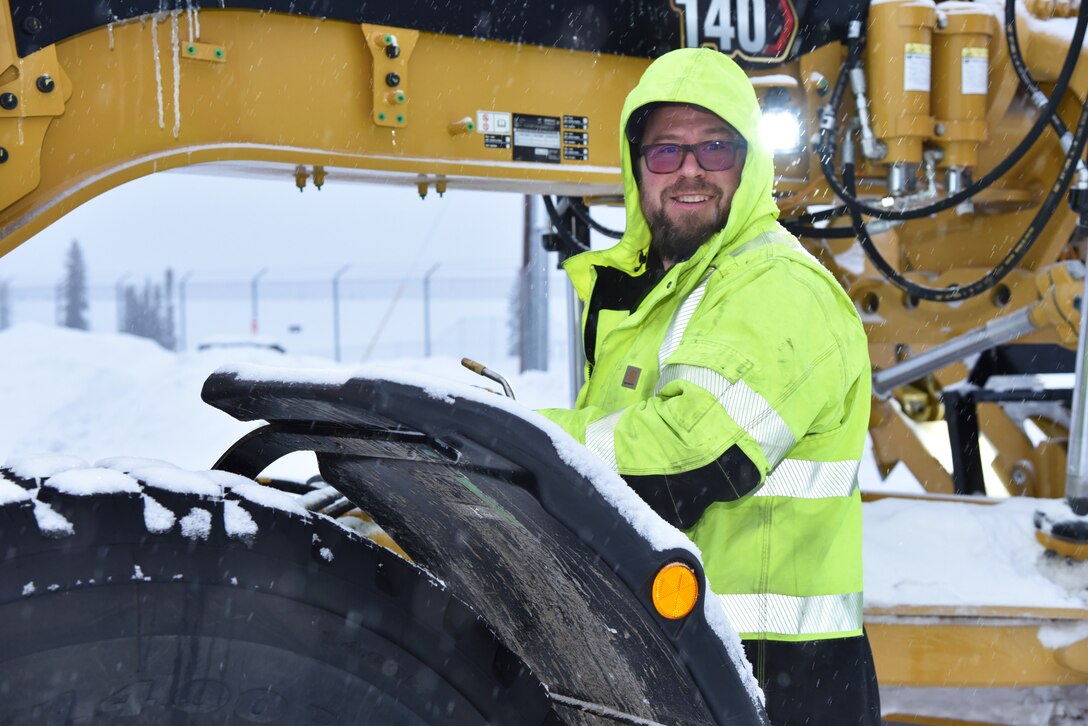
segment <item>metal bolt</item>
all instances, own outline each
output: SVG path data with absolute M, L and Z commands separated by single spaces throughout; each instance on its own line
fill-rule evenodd
M 385 47 L 385 52 L 388 58 L 393 59 L 399 57 L 400 53 L 399 46 L 395 45 L 389 45 Z
M 934 128 L 935 134 L 938 136 L 943 136 L 947 130 L 945 124 L 941 123 L 937 123 Z
M 22 27 L 24 32 L 32 36 L 38 34 L 43 29 L 43 25 L 40 19 L 34 16 L 29 16 L 23 20 Z
M 214 56 L 217 58 L 223 58 L 225 53 L 223 49 L 221 48 L 216 48 L 214 52 Z
M 18 98 L 14 93 L 8 92 L 0 94 L 0 108 L 7 110 L 14 110 L 18 105 Z
M 6 148 L 0 146 L 0 164 L 4 163 L 9 159 L 9 154 Z
M 403 124 L 405 121 L 405 116 L 402 114 L 398 114 L 396 118 L 397 122 Z
M 47 74 L 43 74 L 36 79 L 36 86 L 41 93 L 51 93 L 55 88 L 55 81 Z
M 188 44 L 186 47 L 186 52 L 190 55 L 192 55 L 196 53 L 196 46 L 192 44 Z
M 379 112 L 377 116 L 379 121 L 384 121 L 386 118 L 386 114 L 383 112 Z
M 395 87 L 399 85 L 401 81 L 400 75 L 395 72 L 391 72 L 386 75 L 385 80 L 387 86 L 391 87 Z

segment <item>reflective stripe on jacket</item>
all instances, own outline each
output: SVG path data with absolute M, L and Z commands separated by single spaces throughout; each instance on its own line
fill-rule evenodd
M 652 102 L 686 102 L 703 106 L 730 122 L 749 143 L 745 166 L 725 227 L 689 259 L 672 266 L 633 310 L 594 310 L 591 363 L 575 409 L 543 411 L 617 470 L 626 475 L 676 474 L 712 465 L 729 447 L 737 446 L 759 469 L 760 487 L 740 500 L 712 504 L 688 533 L 701 550 L 708 581 L 743 639 L 809 640 L 860 635 L 862 610 L 861 509 L 856 477 L 869 417 L 870 371 L 865 337 L 855 307 L 832 276 L 776 223 L 777 208 L 771 196 L 773 160 L 759 136 L 759 111 L 751 85 L 733 62 L 713 51 L 694 49 L 670 53 L 653 64 L 626 103 L 620 129 L 635 109 Z M 629 146 L 624 141 L 622 150 L 628 223 L 624 239 L 613 249 L 584 253 L 565 265 L 582 299 L 588 300 L 604 267 L 634 277 L 644 274 L 650 235 L 639 206 Z

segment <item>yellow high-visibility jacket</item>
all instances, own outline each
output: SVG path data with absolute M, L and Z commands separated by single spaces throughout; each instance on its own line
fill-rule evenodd
M 759 132 L 760 110 L 751 84 L 733 61 L 710 49 L 675 50 L 653 64 L 628 98 L 621 116 L 622 160 L 628 225 L 623 239 L 612 249 L 582 253 L 564 265 L 581 298 L 589 303 L 584 321 L 590 358 L 575 408 L 542 411 L 626 476 L 669 475 L 712 467 L 726 451 L 735 446 L 758 468 L 759 486 L 739 499 L 712 503 L 687 533 L 700 548 L 711 589 L 720 595 L 730 619 L 742 638 L 801 641 L 862 635 L 862 521 L 857 472 L 867 431 L 870 400 L 870 368 L 865 335 L 855 307 L 835 279 L 776 222 L 778 211 L 772 196 L 773 158 Z M 625 133 L 632 112 L 655 101 L 700 105 L 732 124 L 749 144 L 742 175 L 725 227 L 688 259 L 673 265 L 631 311 L 593 304 L 600 280 L 646 275 L 650 233 L 640 208 L 631 147 Z

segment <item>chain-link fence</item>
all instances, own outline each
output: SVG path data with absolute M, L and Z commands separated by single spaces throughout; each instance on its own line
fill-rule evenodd
M 209 343 L 256 341 L 278 345 L 293 354 L 312 355 L 349 362 L 426 356 L 467 356 L 487 362 L 517 355 L 519 328 L 516 307 L 523 298 L 518 286 L 523 277 L 518 270 L 469 273 L 440 267 L 399 277 L 379 276 L 345 265 L 326 277 L 295 278 L 285 271 L 257 269 L 250 274 L 194 270 L 176 274 L 169 300 L 177 349 L 192 350 Z M 59 301 L 56 285 L 0 279 L 0 324 L 55 323 Z M 108 284 L 94 282 L 87 287 L 91 332 L 114 332 L 125 329 L 126 304 L 131 305 L 133 289 L 144 290 L 147 281 L 127 274 Z M 553 365 L 564 365 L 567 353 L 567 301 L 562 273 L 553 272 L 549 284 L 549 358 Z

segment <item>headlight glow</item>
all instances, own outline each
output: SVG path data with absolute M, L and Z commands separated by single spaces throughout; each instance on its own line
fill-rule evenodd
M 784 110 L 764 112 L 762 126 L 763 137 L 773 154 L 797 153 L 801 147 L 801 127 L 799 118 L 794 113 Z

